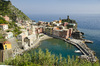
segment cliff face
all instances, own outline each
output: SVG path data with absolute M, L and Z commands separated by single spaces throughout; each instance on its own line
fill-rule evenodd
M 14 6 L 12 4 L 10 1 L 0 0 L 0 15 L 6 16 L 5 15 L 9 16 L 11 20 L 16 21 L 30 21 L 30 18 L 26 16 L 23 12 L 20 11 L 22 10 L 20 10 Z

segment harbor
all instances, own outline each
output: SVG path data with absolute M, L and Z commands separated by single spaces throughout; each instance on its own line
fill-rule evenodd
M 29 1 L 27 0 L 23 2 L 24 1 L 6 0 L 0 0 L 0 65 L 7 66 L 5 65 L 24 66 L 100 66 L 100 12 L 99 7 L 100 5 L 98 1 L 88 1 L 78 1 L 80 0 L 74 1 L 60 1 L 56 0 L 50 1 L 37 1 L 39 0 L 33 1 L 34 0 Z
M 83 59 L 81 58 L 83 58 L 87 60 L 92 62 L 96 62 L 98 60 L 94 54 L 94 51 L 93 51 L 89 48 L 87 46 L 84 42 L 83 40 L 72 39 L 68 40 L 65 39 L 60 37 L 50 35 L 48 35 L 53 37 L 56 38 L 63 40 L 68 43 L 73 45 L 78 48 L 81 52 L 82 54 L 79 58 Z
M 76 46 L 83 54 L 82 56 L 81 54 L 81 58 L 85 58 L 90 61 L 95 62 L 97 61 L 96 57 L 94 56 L 94 52 L 89 48 L 85 45 L 87 44 L 81 42 L 77 43 L 76 42 L 72 40 L 73 41 L 65 40 L 67 42 Z M 76 41 L 77 41 L 77 40 L 76 39 Z
M 84 33 L 79 31 L 77 28 L 77 23 L 76 21 L 69 18 L 69 16 L 67 16 L 67 19 L 59 19 L 59 21 L 48 22 L 39 21 L 38 23 L 34 22 L 31 22 L 27 24 L 27 22 L 22 24 L 24 24 L 24 28 L 26 23 L 28 27 L 29 25 L 29 28 L 26 27 L 26 29 L 19 29 L 23 32 L 20 34 L 16 36 L 18 37 L 15 37 L 14 41 L 12 41 L 14 37 L 9 38 L 8 40 L 11 45 L 12 43 L 12 48 L 8 48 L 13 50 L 11 50 L 12 54 L 12 57 L 14 57 L 19 54 L 22 55 L 24 52 L 36 47 L 39 42 L 43 40 L 48 39 L 44 36 L 49 36 L 54 38 L 58 38 L 65 41 L 66 42 L 71 44 L 78 48 L 82 53 L 83 55 L 80 56 L 80 58 L 83 58 L 87 60 L 92 62 L 96 62 L 97 60 L 95 56 L 93 51 L 89 48 L 87 46 L 85 43 L 92 43 L 94 42 L 89 40 L 83 39 L 83 37 Z M 20 28 L 21 23 L 16 23 Z M 7 56 L 3 54 L 2 53 L 3 57 L 4 58 Z M 67 21 L 71 20 L 70 21 L 70 22 Z M 16 45 L 13 45 L 14 44 Z

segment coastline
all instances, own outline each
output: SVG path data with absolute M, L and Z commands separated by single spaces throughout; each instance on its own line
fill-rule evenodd
M 79 58 L 88 60 L 89 61 L 94 62 L 98 61 L 98 59 L 95 55 L 95 52 L 89 48 L 86 44 L 86 43 L 83 42 L 83 40 L 79 40 L 75 39 L 67 40 L 63 38 L 55 36 L 49 35 L 50 36 L 54 38 L 60 39 L 74 46 L 79 49 L 82 53 L 81 57 L 80 55 Z
M 18 54 L 23 55 L 24 52 L 28 51 L 35 48 L 37 48 L 40 44 L 39 44 L 42 41 L 47 39 L 50 39 L 50 38 L 58 38 L 58 39 L 64 40 L 66 42 L 71 44 L 80 50 L 83 53 L 81 56 L 79 56 L 79 58 L 84 58 L 90 61 L 94 61 L 94 62 L 98 60 L 94 54 L 94 51 L 93 51 L 89 47 L 87 47 L 87 45 L 84 43 L 84 46 L 79 43 L 83 41 L 81 40 L 78 42 L 78 40 L 75 39 L 75 41 L 65 40 L 66 39 L 60 38 L 60 37 L 56 37 L 56 36 L 49 36 L 49 35 L 42 34 L 44 35 L 36 40 L 36 42 L 31 47 L 28 47 L 28 49 L 24 50 L 21 53 Z M 84 48 L 84 46 L 87 48 Z M 90 55 L 92 55 L 91 57 Z M 77 44 L 79 44 L 77 45 Z M 87 50 L 87 49 L 89 49 Z M 88 51 L 86 52 L 86 51 Z M 78 42 L 78 43 L 77 43 Z M 83 48 L 83 49 L 82 48 Z M 93 59 L 93 60 L 92 60 Z
M 42 37 L 38 38 L 34 44 L 30 47 L 27 48 L 29 49 L 21 51 L 21 52 L 18 54 L 23 55 L 23 53 L 30 50 L 38 47 L 40 42 L 44 40 L 54 38 L 44 34 Z
M 92 15 L 92 18 L 91 15 L 88 14 L 88 15 L 82 15 L 81 13 L 80 15 L 76 15 L 74 14 L 74 17 L 73 14 L 72 15 L 70 14 L 73 19 L 69 19 L 69 15 L 66 21 L 63 22 L 63 19 L 61 19 L 61 18 L 65 18 L 63 16 L 65 16 L 65 15 L 59 14 L 59 16 L 57 14 L 52 14 L 52 15 L 51 14 L 50 15 L 48 14 L 48 15 L 44 14 L 44 16 L 45 18 L 43 18 L 43 15 L 31 15 L 31 16 L 29 14 L 30 18 L 29 17 L 27 17 L 27 15 L 24 14 L 24 13 L 20 12 L 20 10 L 17 8 L 17 10 L 16 10 L 16 7 L 10 7 L 10 8 L 8 8 L 6 6 L 2 6 L 3 7 L 3 9 L 5 11 L 5 9 L 4 8 L 7 8 L 9 10 L 10 9 L 12 13 L 14 13 L 14 14 L 6 14 L 6 11 L 5 14 L 3 15 L 3 12 L 1 11 L 1 14 L 0 17 L 2 17 L 5 18 L 6 21 L 10 23 L 7 23 L 8 24 L 8 30 L 7 31 L 4 31 L 4 32 L 9 33 L 12 32 L 13 36 L 14 39 L 16 39 L 16 40 L 14 40 L 11 38 L 10 39 L 9 38 L 7 39 L 9 42 L 11 42 L 11 49 L 9 50 L 9 48 L 6 48 L 7 50 L 2 50 L 2 51 L 0 51 L 0 54 L 1 55 L 0 58 L 2 58 L 2 60 L 4 60 L 7 59 L 9 57 L 10 58 L 10 55 L 12 58 L 15 58 L 16 55 L 22 55 L 25 54 L 27 51 L 29 51 L 33 49 L 34 50 L 35 48 L 38 48 L 41 45 L 42 41 L 47 41 L 47 39 L 51 39 L 51 38 L 57 38 L 64 41 L 64 42 L 69 43 L 71 45 L 75 46 L 76 48 L 78 48 L 78 50 L 80 50 L 82 53 L 81 56 L 78 57 L 84 59 L 84 58 L 90 61 L 95 61 L 95 60 L 98 61 L 98 59 L 100 59 L 100 52 L 99 51 L 100 50 L 99 46 L 100 47 L 100 45 L 99 45 L 99 39 L 100 37 L 99 36 L 100 33 L 99 33 L 99 27 L 98 26 L 99 26 L 99 23 L 98 22 L 99 22 L 99 18 L 98 17 L 99 17 L 97 14 L 96 16 L 95 15 Z M 63 24 L 63 27 L 69 27 L 66 24 L 69 23 L 69 25 L 72 25 L 71 23 L 75 20 L 76 21 L 77 20 L 77 22 L 76 22 L 77 24 L 75 24 L 73 26 L 77 25 L 77 27 L 76 28 L 80 27 L 79 28 L 83 28 L 80 31 L 87 32 L 85 34 L 86 35 L 85 37 L 83 36 L 84 38 L 86 37 L 87 39 L 89 39 L 89 40 L 85 40 L 85 39 L 84 40 L 80 40 L 80 41 L 78 39 L 75 39 L 76 38 L 70 37 L 68 39 L 65 39 L 59 36 L 60 35 L 60 33 L 56 32 L 57 29 L 55 31 L 52 31 L 52 33 L 54 33 L 54 35 L 53 36 L 50 36 L 50 35 L 45 35 L 44 33 L 43 36 L 40 35 L 39 38 L 35 38 L 35 37 L 33 37 L 33 33 L 35 35 L 34 33 L 37 31 L 35 30 L 36 28 L 39 30 L 37 32 L 38 34 L 41 34 L 43 32 L 39 31 L 41 27 L 41 25 L 43 25 L 42 28 L 44 27 L 45 24 L 46 26 L 52 26 L 52 23 L 53 25 L 56 25 L 52 28 L 57 27 L 58 28 L 58 26 L 61 27 L 61 24 Z M 23 39 L 28 39 L 29 40 L 24 42 L 24 41 L 22 41 L 22 43 L 18 43 L 18 39 L 17 39 L 17 36 L 15 36 L 15 34 L 17 35 L 17 31 L 15 30 L 15 27 L 17 29 L 18 27 L 21 27 L 21 30 L 20 29 L 18 29 L 18 33 L 20 33 L 19 31 L 21 31 L 21 30 L 26 30 L 21 32 L 22 32 L 24 35 L 20 35 L 20 34 L 18 34 L 18 35 L 22 36 L 22 37 L 26 35 L 27 35 L 25 38 L 21 38 L 21 40 L 23 40 Z M 93 45 L 90 45 L 85 43 L 92 43 L 95 42 Z M 47 22 L 47 23 L 42 23 L 42 21 L 39 22 L 39 20 L 43 20 L 43 22 L 45 21 L 45 22 Z M 54 23 L 56 21 L 55 19 L 58 19 L 59 18 L 58 22 L 56 22 L 56 24 Z M 45 30 L 48 31 L 46 33 L 51 33 L 51 30 L 50 31 L 49 30 Z M 8 3 L 9 6 L 14 6 L 11 3 L 10 4 Z M 37 27 L 35 27 L 36 25 L 35 24 L 38 24 L 41 23 L 40 26 L 39 25 L 37 25 Z M 5 0 L 4 3 L 2 3 L 3 4 L 5 3 L 5 4 L 7 4 Z M 30 17 L 34 17 L 35 20 L 32 20 L 33 18 Z M 38 23 L 35 23 L 35 21 L 38 21 Z M 30 23 L 33 23 L 33 22 L 35 23 L 34 25 Z M 63 35 L 63 33 L 61 33 L 61 36 Z M 6 16 L 8 19 L 6 20 Z M 15 14 L 17 15 L 14 17 Z M 11 13 L 8 11 L 8 13 Z M 21 16 L 24 16 L 24 17 L 21 17 Z M 51 22 L 51 20 L 54 22 Z M 33 28 L 33 25 L 35 28 Z M 3 33 L 3 31 L 0 32 Z M 61 18 L 58 17 L 60 16 Z M 9 0 L 8 2 L 10 2 Z M 40 16 L 39 18 L 38 16 Z M 50 18 L 52 16 L 52 18 Z M 14 18 L 12 18 L 13 16 Z M 49 22 L 51 22 L 50 24 Z M 59 22 L 59 24 L 57 24 Z M 62 23 L 60 24 L 60 22 Z M 9 27 L 10 25 L 11 27 Z M 5 33 L 3 35 L 5 35 Z M 88 36 L 87 38 L 86 36 Z M 92 39 L 92 41 L 90 41 Z M 20 40 L 19 42 L 21 42 Z M 7 46 L 8 47 L 9 44 Z M 52 20 L 55 20 L 55 21 Z M 15 21 L 15 24 L 14 24 Z M 65 32 L 68 33 L 68 32 Z M 71 39 L 71 40 L 68 40 Z M 74 54 L 71 54 L 74 55 Z M 20 15 L 22 15 L 20 16 Z M 41 18 L 42 17 L 42 19 Z M 50 17 L 48 18 L 48 17 Z M 15 19 L 17 19 L 15 20 Z M 73 20 L 73 19 L 75 19 Z M 69 20 L 67 21 L 67 20 Z M 12 22 L 12 21 L 14 21 Z M 48 21 L 50 21 L 48 22 Z M 16 26 L 16 25 L 18 25 Z M 60 29 L 60 30 L 62 30 Z M 43 31 L 45 31 L 43 30 Z M 36 35 L 38 35 L 36 34 Z M 51 35 L 53 35 L 51 34 Z M 65 35 L 65 36 L 67 36 Z M 29 37 L 27 38 L 27 37 Z M 3 39 L 5 39 L 3 38 Z M 56 43 L 56 41 L 55 42 Z M 28 43 L 28 42 L 30 42 Z M 48 45 L 48 43 L 47 44 Z M 96 44 L 94 45 L 94 44 Z M 18 13 L 17 12 L 18 12 Z M 20 12 L 20 13 L 19 12 Z M 95 17 L 94 17 L 95 16 Z M 30 18 L 31 18 L 31 19 Z M 72 20 L 72 21 L 71 21 Z M 63 22 L 63 23 L 62 22 Z M 10 24 L 11 23 L 11 24 Z M 48 23 L 48 24 L 47 24 Z M 78 25 L 79 24 L 79 25 Z M 26 28 L 25 28 L 26 27 Z M 37 28 L 38 27 L 38 28 Z M 48 28 L 48 27 L 47 28 Z M 75 28 L 75 27 L 74 27 Z M 24 29 L 25 28 L 25 29 Z M 65 28 L 64 28 L 65 29 Z M 67 28 L 66 29 L 67 29 Z M 69 28 L 68 28 L 69 29 Z M 9 32 L 10 31 L 10 32 Z M 32 33 L 32 34 L 31 33 Z M 27 34 L 28 34 L 28 35 Z M 59 35 L 58 34 L 59 34 Z M 40 37 L 41 36 L 41 37 Z M 74 40 L 75 39 L 75 40 Z M 26 42 L 26 43 L 25 43 Z M 59 43 L 60 43 L 60 42 Z M 62 44 L 63 44 L 63 43 Z M 30 44 L 30 45 L 29 45 Z M 65 45 L 65 44 L 64 45 Z M 6 46 L 5 47 L 6 47 Z M 50 46 L 49 47 L 50 47 Z M 10 53 L 11 52 L 11 53 Z M 65 54 L 66 55 L 66 54 Z

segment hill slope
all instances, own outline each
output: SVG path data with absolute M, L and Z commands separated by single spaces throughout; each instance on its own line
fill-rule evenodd
M 14 21 L 19 20 L 23 21 L 27 20 L 30 21 L 29 17 L 28 17 L 22 12 L 20 11 L 22 10 L 20 10 L 14 6 L 12 4 L 10 1 L 0 0 L 0 15 L 6 16 L 4 15 L 6 15 L 10 17 L 10 19 Z

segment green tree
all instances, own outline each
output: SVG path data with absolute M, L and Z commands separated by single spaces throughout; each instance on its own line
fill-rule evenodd
M 40 48 L 37 53 L 36 50 L 34 53 L 33 51 L 32 57 L 30 54 L 26 53 L 23 55 L 22 56 L 18 55 L 14 58 L 11 58 L 7 60 L 3 63 L 0 63 L 1 64 L 11 65 L 20 66 L 33 66 L 31 65 L 36 66 L 41 66 L 39 65 L 46 66 L 100 66 L 100 65 L 99 61 L 95 62 L 90 62 L 84 59 L 79 59 L 76 55 L 75 59 L 73 55 L 73 58 L 70 58 L 70 56 L 67 56 L 67 59 L 62 57 L 61 53 L 59 56 L 60 57 L 51 54 L 51 52 L 48 52 L 50 51 L 46 49 L 46 50 L 45 54 Z

